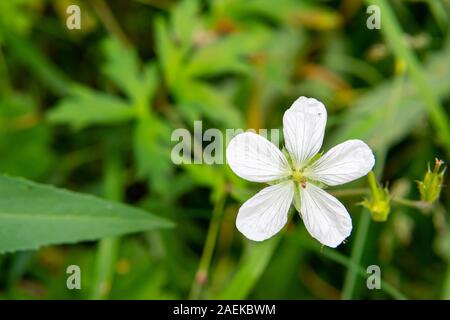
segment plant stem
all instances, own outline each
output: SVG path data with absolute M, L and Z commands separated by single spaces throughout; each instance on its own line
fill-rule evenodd
M 120 26 L 107 4 L 104 0 L 93 0 L 91 3 L 94 9 L 107 30 L 110 34 L 115 36 L 122 44 L 126 46 L 130 46 L 131 44 L 130 40 Z
M 380 196 L 378 190 L 378 182 L 372 170 L 367 176 L 371 192 L 371 196 L 372 196 L 374 201 L 378 201 L 380 200 Z
M 236 272 L 223 289 L 215 299 L 226 300 L 235 299 L 239 300 L 246 299 L 261 277 L 271 260 L 283 236 L 280 235 L 259 243 L 255 243 L 247 242 L 246 244 L 239 263 Z
M 221 218 L 225 201 L 225 196 L 221 196 L 216 202 L 213 209 L 211 221 L 209 226 L 205 243 L 200 261 L 191 289 L 189 296 L 189 299 L 198 299 L 204 286 L 208 280 L 209 269 L 215 247 L 220 225 Z
M 107 298 L 111 289 L 113 279 L 115 271 L 115 267 L 120 244 L 120 237 L 108 237 L 99 241 L 97 251 L 95 266 L 94 285 L 93 285 L 90 298 L 98 300 Z M 105 197 L 112 200 L 120 201 L 122 197 L 122 192 L 121 165 L 118 153 L 115 151 L 110 151 L 106 160 L 104 176 L 104 189 Z
M 402 205 L 417 209 L 425 212 L 430 209 L 431 209 L 431 204 L 424 201 L 418 201 L 406 199 L 399 197 L 394 197 L 390 200 L 393 202 L 395 202 Z
M 322 247 L 317 245 L 317 244 L 310 241 L 306 241 L 302 243 L 307 246 L 307 247 L 316 251 L 328 258 L 344 266 L 349 267 L 353 266 L 359 276 L 366 278 L 367 274 L 365 269 L 359 265 L 354 265 L 351 260 L 337 251 Z M 407 300 L 407 297 L 393 286 L 381 279 L 381 289 L 392 297 L 398 300 Z
M 96 258 L 95 271 L 94 283 L 91 294 L 91 299 L 98 300 L 106 299 L 110 293 L 115 270 L 115 263 L 117 259 L 118 251 L 120 243 L 120 238 L 116 237 L 108 237 L 110 238 L 105 238 L 99 241 L 97 249 L 97 254 Z
M 425 75 L 423 68 L 415 55 L 409 47 L 403 36 L 401 28 L 392 9 L 386 0 L 366 0 L 367 3 L 379 6 L 382 14 L 382 25 L 381 30 L 386 40 L 398 58 L 406 62 L 408 69 L 410 75 L 421 95 L 426 107 L 432 124 L 439 133 L 439 135 L 448 155 L 450 155 L 450 129 L 449 118 L 439 100 L 434 94 L 432 89 Z
M 345 277 L 343 289 L 342 294 L 342 299 L 347 300 L 352 298 L 356 284 L 357 277 L 357 273 L 356 266 L 359 265 L 362 257 L 363 250 L 370 225 L 371 220 L 371 216 L 367 209 L 363 209 L 361 215 L 360 219 L 357 226 L 357 231 L 354 244 L 353 243 L 350 259 L 351 264 L 348 269 Z
M 369 189 L 365 188 L 355 188 L 353 189 L 349 189 L 335 190 L 328 192 L 331 194 L 336 197 L 347 197 L 358 196 L 367 195 L 367 194 L 369 191 Z
M 358 229 L 352 249 L 350 259 L 352 263 L 345 276 L 342 294 L 342 299 L 350 299 L 353 297 L 356 285 L 357 277 L 357 270 L 355 269 L 355 265 L 360 265 L 362 258 L 363 251 L 366 241 L 367 233 L 368 235 L 371 219 L 371 214 L 367 209 L 363 209 L 361 217 L 357 227 Z M 395 113 L 398 108 L 398 103 L 401 95 L 404 82 L 404 77 L 399 77 L 395 82 L 391 97 L 390 108 L 387 108 L 384 116 L 386 121 L 394 126 L 390 117 L 391 114 Z M 386 146 L 377 151 L 377 162 L 374 170 L 376 174 L 369 173 L 370 189 L 376 189 L 381 176 L 386 158 L 387 152 L 387 146 Z M 379 192 L 371 192 L 376 196 Z
M 443 33 L 447 32 L 448 28 L 448 15 L 446 9 L 444 5 L 441 1 L 429 0 L 425 0 L 439 27 Z
M 358 273 L 357 267 L 361 263 L 363 251 L 366 241 L 370 226 L 371 218 L 370 212 L 366 209 L 363 209 L 360 219 L 358 223 L 356 236 L 352 249 L 350 259 L 350 265 L 347 270 L 346 275 L 344 280 L 344 284 L 342 292 L 342 299 L 347 300 L 352 299 L 355 290 Z M 387 151 L 383 150 L 378 153 L 377 160 L 377 166 L 375 169 L 375 174 L 378 180 L 381 175 L 384 165 L 386 153 Z
M 49 89 L 58 95 L 65 95 L 72 86 L 71 80 L 60 70 L 53 64 L 49 60 L 45 55 L 43 55 L 35 45 L 27 39 L 23 38 L 12 31 L 6 28 L 2 25 L 2 21 L 0 21 L 0 32 L 7 47 L 9 52 L 14 55 L 15 59 L 19 61 L 23 64 Z

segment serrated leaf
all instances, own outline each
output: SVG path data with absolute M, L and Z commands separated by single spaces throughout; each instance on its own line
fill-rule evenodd
M 110 38 L 103 41 L 102 46 L 103 52 L 106 58 L 106 61 L 103 67 L 103 72 L 120 88 L 127 94 L 131 96 L 133 92 L 133 86 L 137 81 L 136 76 L 139 72 L 139 65 L 136 53 L 130 48 L 124 46 L 116 38 Z
M 156 89 L 157 83 L 157 76 L 155 66 L 151 64 L 141 67 L 137 54 L 133 49 L 124 46 L 117 40 L 112 38 L 105 41 L 104 40 L 103 47 L 107 60 L 103 67 L 103 71 L 134 103 L 141 104 L 147 104 L 152 97 Z
M 105 125 L 119 123 L 132 119 L 136 114 L 136 110 L 130 106 L 127 102 L 119 98 L 84 87 L 79 86 L 72 90 L 72 94 L 69 98 L 65 98 L 52 109 L 47 114 L 49 120 L 56 123 L 61 123 L 68 124 L 78 129 L 92 125 Z
M 205 83 L 197 81 L 190 81 L 181 84 L 177 89 L 177 97 L 180 102 L 179 105 L 181 111 L 185 116 L 200 114 L 217 123 L 222 124 L 227 127 L 242 127 L 242 119 L 240 114 L 228 100 L 228 98 L 213 87 Z M 197 120 L 194 118 L 190 119 L 190 121 Z
M 109 236 L 114 236 L 155 229 L 171 227 L 171 223 L 164 219 L 144 211 L 126 205 L 105 200 L 93 196 L 81 194 L 36 183 L 23 179 L 0 176 L 0 253 L 21 250 L 36 249 L 43 245 L 63 244 L 94 240 Z
M 168 176 L 171 170 L 170 147 L 169 141 L 166 137 L 170 137 L 170 130 L 163 122 L 155 118 L 143 117 L 135 126 L 133 139 L 134 147 L 133 148 L 139 176 L 147 178 L 150 182 L 153 188 L 159 192 L 163 192 L 167 191 L 168 183 Z
M 155 33 L 158 59 L 159 63 L 164 75 L 167 85 L 172 88 L 172 87 L 176 86 L 177 81 L 179 81 L 181 65 L 183 54 L 175 45 L 172 40 L 168 28 L 167 24 L 162 18 L 158 18 L 155 22 Z

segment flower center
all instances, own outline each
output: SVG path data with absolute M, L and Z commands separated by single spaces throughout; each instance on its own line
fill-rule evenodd
M 292 170 L 292 179 L 293 181 L 298 183 L 302 188 L 306 188 L 306 182 L 307 180 L 304 168 L 300 168 L 302 169 L 296 169 Z
M 299 183 L 303 188 L 305 185 L 307 180 L 305 175 L 302 169 L 294 169 L 292 172 L 292 179 L 293 181 Z

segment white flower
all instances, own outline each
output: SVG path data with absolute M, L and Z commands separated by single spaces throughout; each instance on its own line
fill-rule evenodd
M 232 139 L 227 147 L 226 156 L 231 169 L 239 176 L 249 181 L 271 183 L 272 185 L 263 189 L 243 204 L 239 210 L 236 222 L 237 229 L 251 240 L 262 241 L 271 237 L 281 230 L 287 222 L 289 209 L 293 201 L 300 213 L 308 232 L 321 243 L 330 247 L 336 247 L 350 235 L 352 228 L 351 217 L 342 203 L 322 189 L 323 186 L 334 186 L 346 183 L 366 175 L 374 167 L 375 160 L 371 150 L 362 140 L 349 140 L 334 147 L 320 157 L 318 153 L 322 146 L 327 117 L 326 109 L 322 103 L 313 98 L 299 97 L 284 114 L 283 119 L 285 145 L 287 152 L 286 156 L 273 144 L 262 136 L 249 132 L 239 134 Z

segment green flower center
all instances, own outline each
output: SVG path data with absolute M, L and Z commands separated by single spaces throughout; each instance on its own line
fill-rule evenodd
M 299 183 L 304 183 L 306 182 L 306 178 L 304 174 L 303 175 L 303 170 L 294 169 L 292 173 L 292 180 Z

